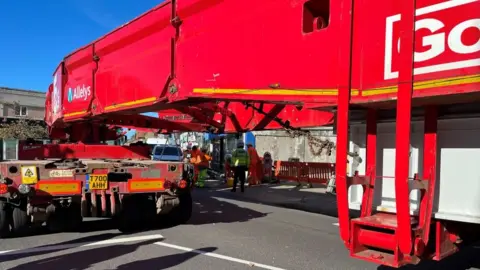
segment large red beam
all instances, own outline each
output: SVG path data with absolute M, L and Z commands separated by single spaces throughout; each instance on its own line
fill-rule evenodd
M 251 105 L 262 109 L 267 115 L 263 114 L 250 107 L 247 108 L 244 104 L 237 102 L 230 102 L 226 108 L 222 110 L 225 104 L 223 101 L 218 104 L 210 103 L 203 104 L 196 107 L 192 106 L 177 110 L 158 111 L 159 117 L 163 119 L 169 119 L 180 122 L 191 123 L 208 121 L 213 122 L 215 127 L 225 126 L 224 132 L 229 133 L 256 130 L 262 130 L 283 129 L 282 125 L 273 118 L 277 118 L 283 122 L 288 122 L 292 127 L 299 128 L 308 128 L 333 124 L 333 113 L 308 109 L 300 109 L 296 106 L 292 105 L 283 105 L 265 104 L 261 107 L 259 103 Z M 213 112 L 215 113 L 213 118 L 207 117 Z
M 101 145 L 70 144 L 69 144 L 49 144 L 45 145 L 36 145 L 29 147 L 24 147 L 21 144 L 21 151 L 19 151 L 19 160 L 27 160 L 51 158 L 56 158 L 71 159 L 75 158 L 82 159 L 80 158 L 95 159 L 116 159 L 120 156 L 125 159 L 149 159 L 149 148 L 142 146 L 123 146 Z

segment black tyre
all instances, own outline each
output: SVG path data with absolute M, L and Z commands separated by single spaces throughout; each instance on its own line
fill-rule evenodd
M 7 210 L 6 204 L 4 201 L 0 201 L 0 237 L 3 238 L 8 236 L 10 232 L 9 212 Z
M 83 218 L 81 211 L 81 204 L 79 203 L 72 203 L 69 207 L 64 210 L 68 211 L 65 214 L 67 218 L 65 226 L 67 230 L 72 231 L 74 231 L 79 230 L 82 224 Z
M 175 224 L 173 225 L 178 225 L 185 224 L 189 221 L 192 215 L 193 209 L 193 201 L 192 196 L 190 192 L 187 192 L 180 195 L 179 196 L 180 203 L 177 207 L 173 208 L 171 212 L 167 215 L 169 222 Z
M 141 219 L 141 212 L 139 209 L 139 205 L 137 205 L 138 199 L 134 196 L 130 197 L 126 197 L 122 203 L 122 208 L 116 220 L 118 226 L 118 230 L 123 233 L 128 233 L 134 231 L 139 227 Z
M 48 217 L 47 222 L 47 227 L 50 232 L 54 233 L 68 231 L 74 231 L 79 230 L 83 220 L 81 213 L 81 208 L 79 203 L 72 203 L 70 206 L 65 208 L 61 207 L 56 207 L 55 211 Z
M 50 233 L 55 233 L 64 231 L 66 227 L 65 224 L 65 218 L 62 214 L 62 213 L 57 212 L 59 210 L 56 210 L 56 212 L 52 213 L 48 216 L 46 223 L 47 228 Z
M 28 217 L 26 209 L 22 207 L 15 207 L 14 209 L 13 207 L 12 218 L 12 232 L 16 234 L 20 234 L 24 233 L 28 230 L 29 222 L 29 217 Z

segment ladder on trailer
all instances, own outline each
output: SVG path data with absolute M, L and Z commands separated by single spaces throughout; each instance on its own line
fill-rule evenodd
M 409 165 L 413 79 L 414 24 L 416 5 L 415 0 L 399 4 L 402 18 L 400 27 L 402 27 L 400 59 L 398 91 L 396 110 L 396 146 L 395 175 L 393 179 L 395 183 L 396 214 L 372 211 L 372 207 L 376 180 L 382 179 L 376 175 L 377 167 L 377 109 L 368 109 L 367 118 L 366 167 L 366 175 L 360 176 L 347 177 L 345 160 L 347 160 L 349 123 L 350 85 L 339 89 L 337 115 L 337 135 L 336 180 L 339 225 L 341 237 L 350 251 L 351 256 L 357 258 L 380 264 L 396 267 L 409 263 L 415 263 L 419 261 L 428 243 L 430 230 L 435 186 L 437 130 L 437 108 L 433 106 L 425 107 L 425 125 L 423 163 L 424 172 L 422 178 L 409 179 Z M 360 218 L 350 219 L 348 199 L 348 190 L 351 185 L 363 185 L 363 195 Z M 415 189 L 420 190 L 420 207 L 418 216 L 410 215 L 410 191 Z M 344 78 L 351 82 L 351 69 L 342 71 Z M 352 33 L 352 25 L 350 21 L 350 28 L 348 33 Z

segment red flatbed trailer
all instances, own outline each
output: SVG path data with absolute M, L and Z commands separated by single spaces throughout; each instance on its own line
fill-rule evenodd
M 54 72 L 54 83 L 50 86 L 46 120 L 56 138 L 68 134 L 71 141 L 101 141 L 99 127 L 104 124 L 162 128 L 168 130 L 203 130 L 207 127 L 217 132 L 256 130 L 266 129 L 274 121 L 282 128 L 290 128 L 287 122 L 271 120 L 286 107 L 300 110 L 297 118 L 307 126 L 331 123 L 332 116 L 336 116 L 337 138 L 336 184 L 341 237 L 353 257 L 391 266 L 399 266 L 427 259 L 439 260 L 457 251 L 460 242 L 475 241 L 475 231 L 479 222 L 473 217 L 469 223 L 453 218 L 446 220 L 432 214 L 435 203 L 452 204 L 451 198 L 438 198 L 437 188 L 444 189 L 437 181 L 437 119 L 451 117 L 463 119 L 479 112 L 477 104 L 480 96 L 480 59 L 479 22 L 480 0 L 410 0 L 406 1 L 300 0 L 229 1 L 211 0 L 171 0 L 162 4 L 103 37 L 67 56 Z M 375 180 L 382 165 L 377 165 L 377 123 L 381 121 L 396 122 L 394 194 L 394 212 L 387 212 L 373 208 Z M 346 165 L 350 125 L 366 121 L 366 176 L 346 176 Z M 423 177 L 409 178 L 409 163 L 412 115 L 424 119 Z M 348 188 L 355 184 L 364 187 L 360 219 L 349 220 Z M 136 117 L 139 112 L 174 110 L 192 117 L 191 121 L 170 121 Z M 410 189 L 421 189 L 419 213 L 410 214 Z M 257 112 L 257 116 L 246 116 L 244 105 Z M 309 115 L 305 109 L 319 109 L 316 115 Z M 473 188 L 477 184 L 470 177 L 467 184 Z M 119 147 L 104 152 L 115 153 Z M 472 207 L 471 212 L 476 215 L 478 209 Z M 458 104 L 464 104 L 466 109 L 458 108 Z M 268 113 L 263 106 L 270 106 Z

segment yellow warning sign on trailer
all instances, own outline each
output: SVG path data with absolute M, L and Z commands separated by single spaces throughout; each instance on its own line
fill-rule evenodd
M 35 166 L 23 166 L 21 167 L 22 179 L 22 183 L 25 184 L 35 184 L 38 182 L 37 167 Z

